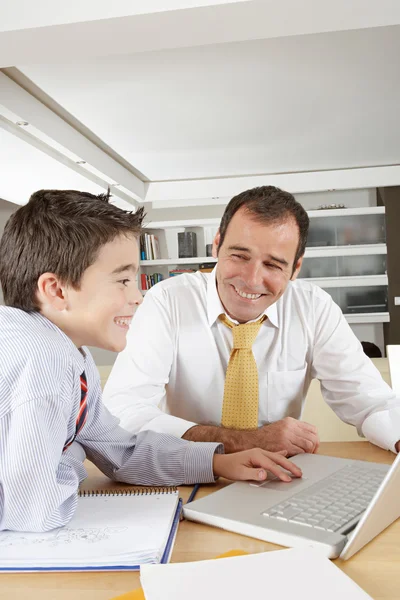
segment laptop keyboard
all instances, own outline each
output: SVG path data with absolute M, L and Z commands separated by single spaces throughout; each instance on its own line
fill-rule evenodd
M 357 522 L 367 507 L 384 478 L 385 474 L 381 471 L 370 466 L 356 464 L 347 466 L 304 490 L 294 495 L 282 502 L 271 507 L 262 513 L 266 516 L 283 521 L 286 521 L 332 532 L 341 530 L 353 522 Z

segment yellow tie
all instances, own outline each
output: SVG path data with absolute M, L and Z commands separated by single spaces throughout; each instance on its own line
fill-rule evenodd
M 240 429 L 256 429 L 258 425 L 258 412 L 259 394 L 257 365 L 252 350 L 252 346 L 256 338 L 262 323 L 266 318 L 265 314 L 257 322 L 235 325 L 224 314 L 219 317 L 222 323 L 232 329 L 233 335 L 233 345 L 226 373 L 222 414 L 222 425 L 227 428 Z

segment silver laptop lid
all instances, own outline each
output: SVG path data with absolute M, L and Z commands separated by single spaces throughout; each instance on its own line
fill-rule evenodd
M 362 548 L 398 518 L 400 517 L 400 454 L 399 454 L 384 479 L 371 502 L 361 518 L 353 532 L 348 536 L 348 540 L 340 555 L 343 560 L 347 560 Z

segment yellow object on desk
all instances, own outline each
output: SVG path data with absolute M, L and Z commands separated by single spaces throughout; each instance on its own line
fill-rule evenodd
M 135 590 L 119 596 L 114 598 L 113 600 L 145 600 L 145 597 L 142 588 L 139 588 Z M 231 550 L 214 558 L 224 558 L 236 556 L 245 555 L 249 553 L 241 550 Z

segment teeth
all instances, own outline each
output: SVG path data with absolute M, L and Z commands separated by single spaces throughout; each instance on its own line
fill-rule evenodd
M 117 325 L 120 325 L 129 326 L 131 322 L 132 318 L 130 317 L 126 318 L 115 318 L 114 320 Z
M 262 294 L 248 294 L 241 291 L 235 287 L 235 290 L 241 297 L 249 299 L 256 299 L 260 298 Z

